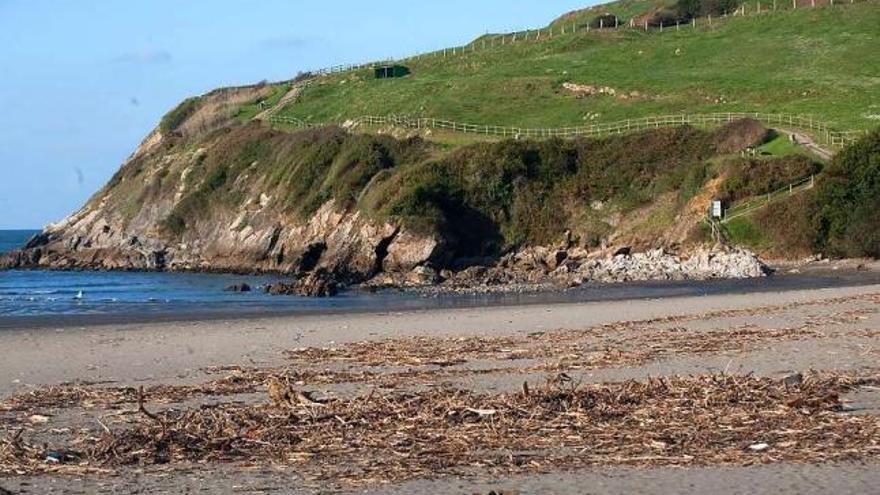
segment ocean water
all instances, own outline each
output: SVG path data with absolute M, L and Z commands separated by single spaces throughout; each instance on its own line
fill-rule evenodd
M 35 230 L 0 230 L 0 254 L 8 252 L 21 247 L 34 235 L 38 234 L 41 231 Z
M 266 285 L 283 279 L 278 276 L 253 276 L 210 274 L 85 271 L 23 270 L 0 271 L 0 320 L 25 317 L 103 316 L 111 315 L 136 317 L 141 319 L 159 316 L 195 317 L 213 315 L 263 314 L 268 313 L 326 310 L 354 307 L 374 307 L 382 297 L 354 291 L 332 300 L 269 296 L 262 290 Z M 7 252 L 23 246 L 37 231 L 29 230 L 9 231 L 0 231 L 0 252 Z M 248 283 L 254 290 L 247 293 L 224 292 L 225 287 L 241 283 Z
M 373 294 L 355 289 L 343 292 L 338 298 L 322 299 L 268 295 L 261 289 L 268 284 L 283 279 L 279 276 L 260 276 L 184 273 L 109 272 L 30 270 L 0 270 L 0 330 L 30 325 L 85 324 L 90 323 L 244 317 L 284 314 L 326 313 L 358 311 L 402 311 L 406 310 L 593 301 L 624 299 L 641 299 L 794 290 L 880 283 L 880 274 L 872 272 L 828 275 L 776 276 L 763 279 L 696 282 L 649 282 L 607 285 L 591 284 L 570 291 L 516 294 L 470 295 L 452 294 L 428 297 L 412 292 L 385 291 Z M 36 232 L 32 231 L 0 231 L 0 252 L 20 247 Z M 224 292 L 225 287 L 245 282 L 255 289 L 247 293 Z

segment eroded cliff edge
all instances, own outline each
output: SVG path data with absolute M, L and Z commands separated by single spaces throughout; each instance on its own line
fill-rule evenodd
M 559 279 L 569 284 L 589 280 L 753 276 L 763 272 L 755 256 L 739 250 L 710 251 L 702 224 L 708 200 L 715 196 L 722 178 L 707 172 L 707 163 L 759 144 L 768 132 L 756 122 L 742 121 L 709 132 L 688 127 L 661 129 L 601 139 L 518 141 L 474 144 L 450 149 L 413 136 L 398 138 L 331 127 L 290 132 L 270 128 L 263 123 L 237 121 L 228 106 L 259 95 L 259 87 L 212 93 L 175 109 L 83 208 L 38 235 L 23 249 L 0 259 L 3 268 L 28 268 L 277 272 L 299 277 L 309 273 L 326 273 L 345 285 L 370 281 L 379 286 L 490 278 L 501 284 Z M 622 246 L 654 253 L 633 257 L 616 251 Z M 682 253 L 684 260 L 667 254 L 664 250 Z

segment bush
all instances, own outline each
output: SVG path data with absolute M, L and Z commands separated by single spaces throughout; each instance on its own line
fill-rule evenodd
M 654 13 L 648 20 L 648 25 L 651 27 L 663 27 L 674 26 L 683 20 L 678 13 L 670 10 L 661 10 Z
M 160 122 L 160 130 L 164 133 L 169 133 L 173 132 L 191 116 L 197 111 L 201 103 L 201 97 L 194 97 L 186 99 L 182 102 L 170 112 L 163 116 Z
M 862 257 L 860 256 L 880 257 L 880 128 L 837 155 L 827 169 L 819 185 L 818 192 L 818 201 L 821 206 L 818 217 L 819 246 L 827 254 L 834 256 Z
M 705 17 L 711 15 L 716 17 L 728 13 L 734 12 L 742 4 L 742 0 L 678 0 L 675 6 L 675 13 L 681 21 L 688 21 L 694 18 Z
M 738 159 L 730 161 L 726 164 L 728 176 L 721 188 L 721 199 L 726 202 L 732 202 L 747 198 L 774 192 L 795 182 L 807 178 L 821 170 L 821 165 L 807 157 L 802 155 L 793 155 L 789 156 L 767 159 Z
M 690 127 L 660 129 L 600 139 L 525 141 L 512 140 L 466 146 L 434 160 L 409 166 L 368 194 L 367 201 L 381 215 L 400 218 L 408 227 L 438 231 L 466 241 L 448 247 L 457 255 L 485 255 L 519 245 L 537 245 L 555 242 L 566 229 L 576 230 L 588 214 L 593 201 L 611 203 L 624 211 L 639 206 L 662 193 L 679 188 L 687 180 L 693 189 L 705 178 L 706 170 L 690 171 L 700 167 L 714 152 L 713 135 Z M 601 236 L 601 229 L 590 229 Z
M 614 14 L 606 13 L 596 17 L 590 21 L 590 27 L 594 29 L 605 28 L 612 28 L 617 26 L 620 21 Z
M 791 259 L 795 257 L 805 257 L 813 254 L 819 236 L 814 219 L 818 207 L 815 190 L 809 190 L 798 194 L 790 198 L 772 203 L 768 207 L 758 211 L 754 217 L 755 223 L 763 229 L 772 242 L 772 247 L 769 251 L 772 255 Z

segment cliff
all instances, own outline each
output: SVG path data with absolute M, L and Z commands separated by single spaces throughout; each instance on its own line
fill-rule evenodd
M 705 162 L 760 143 L 768 132 L 756 122 L 741 121 L 710 132 L 683 126 L 594 140 L 508 141 L 467 145 L 450 149 L 415 137 L 399 139 L 388 136 L 353 133 L 335 126 L 287 133 L 258 122 L 238 122 L 227 109 L 261 91 L 259 87 L 212 93 L 176 108 L 82 209 L 48 228 L 21 250 L 0 260 L 4 267 L 141 270 L 275 272 L 300 276 L 312 272 L 328 273 L 344 284 L 364 282 L 382 274 L 384 282 L 405 280 L 416 268 L 459 271 L 475 265 L 495 265 L 505 254 L 538 246 L 558 246 L 602 253 L 621 245 L 675 249 L 702 244 L 706 239 L 699 226 L 716 183 L 705 175 Z

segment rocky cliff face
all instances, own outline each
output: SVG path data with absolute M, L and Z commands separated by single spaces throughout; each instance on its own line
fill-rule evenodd
M 60 222 L 49 226 L 22 250 L 0 258 L 0 267 L 11 268 L 208 271 L 305 273 L 321 269 L 346 282 L 361 282 L 384 270 L 408 271 L 431 260 L 441 246 L 433 235 L 415 235 L 394 222 L 369 219 L 361 212 L 329 198 L 304 216 L 284 201 L 285 184 L 270 184 L 268 173 L 257 159 L 243 164 L 238 156 L 229 157 L 229 141 L 242 138 L 225 132 L 193 143 L 174 136 L 164 136 L 157 131 L 150 135 L 108 184 L 81 209 Z M 232 160 L 239 169 L 235 178 L 225 177 L 223 187 L 209 184 L 218 164 Z M 168 223 L 183 208 L 187 215 L 180 227 Z M 278 134 L 264 129 L 247 131 L 272 137 Z M 209 197 L 206 190 L 214 186 Z
M 601 205 L 633 196 L 632 183 L 645 189 L 667 187 L 686 173 L 688 164 L 709 158 L 721 148 L 752 144 L 766 132 L 758 124 L 740 124 L 745 130 L 725 129 L 715 134 L 684 128 L 596 142 L 500 143 L 447 152 L 416 138 L 400 140 L 385 136 L 369 136 L 332 128 L 286 133 L 256 122 L 242 123 L 227 115 L 231 104 L 260 94 L 260 88 L 242 88 L 190 100 L 163 119 L 163 125 L 151 134 L 105 186 L 77 212 L 49 227 L 20 251 L 0 258 L 0 267 L 17 268 L 278 272 L 306 279 L 305 274 L 318 274 L 323 286 L 328 277 L 344 285 L 372 280 L 373 285 L 421 285 L 447 280 L 480 281 L 480 269 L 499 280 L 559 281 L 567 273 L 567 281 L 758 275 L 759 269 L 732 270 L 712 264 L 712 259 L 670 260 L 664 252 L 593 264 L 583 246 L 592 237 L 604 235 L 601 245 L 615 238 L 612 217 L 624 214 Z M 575 230 L 582 246 L 572 250 L 571 232 L 565 249 L 537 255 L 534 246 L 561 237 L 565 230 Z M 743 142 L 730 144 L 731 131 Z M 456 268 L 461 277 L 445 270 Z

